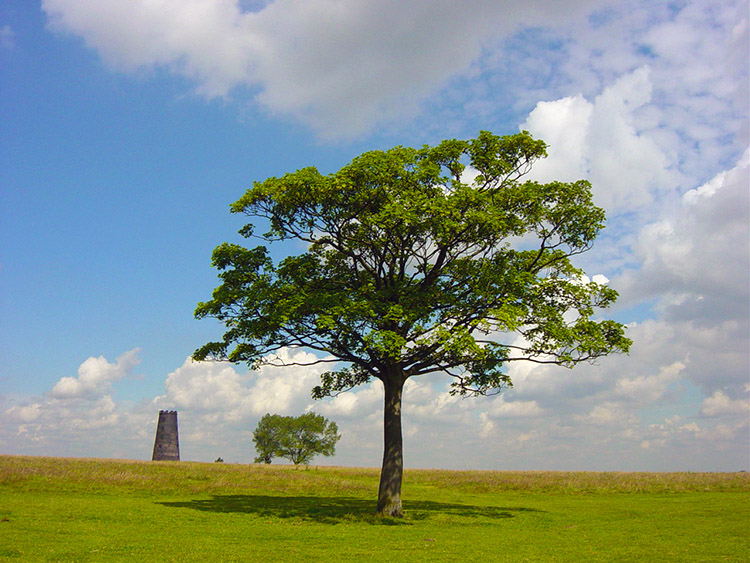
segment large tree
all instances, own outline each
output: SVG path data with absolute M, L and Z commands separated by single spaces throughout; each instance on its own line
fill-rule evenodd
M 383 515 L 401 516 L 402 448 L 401 409 L 404 382 L 411 377 L 445 373 L 452 377 L 452 393 L 475 395 L 495 393 L 512 384 L 506 370 L 511 363 L 522 361 L 568 366 L 629 349 L 622 324 L 595 318 L 595 309 L 609 306 L 618 296 L 612 288 L 589 281 L 570 259 L 588 250 L 604 223 L 604 211 L 594 205 L 588 181 L 540 183 L 523 179 L 535 161 L 546 155 L 546 144 L 525 132 L 503 138 L 483 131 L 475 140 L 448 140 L 418 149 L 401 147 L 364 153 L 336 172 L 324 176 L 312 167 L 255 183 L 230 209 L 255 219 L 239 232 L 254 239 L 256 225 L 265 225 L 262 242 L 298 241 L 300 252 L 274 263 L 265 244 L 248 249 L 228 242 L 216 248 L 212 257 L 222 282 L 209 301 L 198 305 L 195 316 L 219 318 L 227 329 L 221 341 L 208 343 L 196 351 L 193 358 L 246 362 L 253 367 L 280 361 L 274 353 L 285 347 L 303 347 L 321 353 L 318 362 L 334 363 L 312 392 L 315 398 L 334 395 L 377 378 L 384 386 L 384 451 L 377 509 Z

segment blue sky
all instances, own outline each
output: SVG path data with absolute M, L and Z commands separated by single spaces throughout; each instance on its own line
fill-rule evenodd
M 183 459 L 249 462 L 254 456 L 249 434 L 265 411 L 293 414 L 312 408 L 338 421 L 344 435 L 332 463 L 375 466 L 380 462 L 381 390 L 374 384 L 323 403 L 308 398 L 318 374 L 313 368 L 250 372 L 245 367 L 190 363 L 189 354 L 221 331 L 216 323 L 192 319 L 196 303 L 209 297 L 218 280 L 210 265 L 211 250 L 225 240 L 237 241 L 242 220 L 227 209 L 252 182 L 309 165 L 332 172 L 365 150 L 473 137 L 480 128 L 507 135 L 524 128 L 550 143 L 550 157 L 532 172 L 540 180 L 589 178 L 610 220 L 596 248 L 580 260 L 589 275 L 605 275 L 622 296 L 611 315 L 629 325 L 634 344 L 632 353 L 571 371 L 514 366 L 515 389 L 496 398 L 455 401 L 447 396 L 444 378 L 411 382 L 405 397 L 406 466 L 505 469 L 745 470 L 748 466 L 750 268 L 748 242 L 748 16 L 745 2 L 533 1 L 525 3 L 358 0 L 345 5 L 329 0 L 231 1 L 59 0 L 9 1 L 0 11 L 0 453 L 149 458 L 159 408 L 179 410 Z

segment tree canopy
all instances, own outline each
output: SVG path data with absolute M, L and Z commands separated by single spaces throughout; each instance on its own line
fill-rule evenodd
M 338 394 L 376 378 L 384 384 L 384 455 L 377 511 L 400 516 L 402 467 L 401 394 L 406 379 L 440 372 L 452 376 L 452 393 L 471 395 L 495 393 L 511 385 L 507 369 L 512 362 L 525 361 L 570 366 L 615 352 L 627 352 L 630 343 L 620 322 L 595 318 L 596 309 L 609 307 L 618 295 L 611 287 L 590 281 L 571 259 L 590 249 L 605 220 L 603 210 L 594 205 L 588 181 L 541 183 L 524 179 L 534 162 L 546 155 L 546 144 L 525 133 L 502 137 L 483 131 L 473 140 L 446 140 L 433 147 L 405 148 L 366 152 L 333 174 L 322 174 L 312 167 L 255 183 L 230 209 L 255 219 L 239 232 L 248 239 L 259 238 L 265 243 L 250 249 L 226 242 L 215 249 L 212 260 L 221 280 L 210 301 L 197 305 L 196 317 L 217 317 L 227 328 L 222 340 L 203 345 L 193 357 L 245 362 L 254 367 L 279 361 L 275 353 L 285 347 L 302 347 L 322 353 L 316 363 L 333 363 L 312 392 L 315 398 Z M 290 240 L 304 242 L 306 250 L 273 263 L 267 244 Z M 258 220 L 268 223 L 268 232 L 257 236 L 255 231 Z
M 337 434 L 338 428 L 335 422 L 330 421 L 323 416 L 309 411 L 297 417 L 272 414 L 267 414 L 262 417 L 253 434 L 253 440 L 258 456 L 253 460 L 257 463 L 271 463 L 273 457 L 286 458 L 295 465 L 303 464 L 307 465 L 316 455 L 332 456 L 335 452 L 335 446 L 341 436 Z

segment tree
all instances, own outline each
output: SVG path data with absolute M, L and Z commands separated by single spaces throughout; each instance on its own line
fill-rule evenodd
M 253 441 L 258 455 L 254 460 L 255 463 L 263 463 L 270 464 L 277 451 L 283 429 L 283 417 L 278 415 L 265 414 L 261 419 L 253 434 Z
M 336 172 L 324 176 L 312 167 L 256 183 L 230 208 L 268 225 L 268 232 L 258 237 L 266 243 L 297 240 L 306 250 L 274 263 L 265 244 L 248 249 L 228 242 L 216 248 L 212 259 L 222 281 L 210 301 L 197 305 L 196 317 L 217 317 L 227 328 L 222 340 L 205 344 L 195 352 L 194 358 L 245 362 L 254 367 L 281 362 L 274 353 L 284 347 L 303 347 L 323 354 L 315 363 L 335 363 L 312 392 L 315 399 L 335 395 L 376 378 L 384 385 L 384 450 L 377 509 L 383 515 L 401 516 L 402 448 L 401 409 L 403 385 L 408 378 L 440 373 L 452 376 L 452 394 L 477 395 L 496 393 L 511 385 L 506 366 L 521 361 L 570 366 L 615 352 L 627 352 L 630 343 L 620 322 L 595 319 L 595 310 L 612 305 L 618 294 L 607 286 L 589 281 L 571 259 L 589 249 L 604 224 L 604 211 L 594 205 L 588 181 L 540 183 L 523 179 L 535 161 L 546 156 L 546 144 L 525 132 L 504 138 L 482 131 L 475 140 L 448 140 L 418 149 L 401 147 L 364 153 Z M 252 221 L 239 232 L 247 238 L 256 237 Z
M 307 465 L 315 455 L 333 456 L 335 452 L 335 447 L 340 437 L 336 423 L 312 412 L 308 412 L 297 417 L 266 414 L 261 419 L 253 435 L 253 440 L 259 456 L 254 459 L 256 463 L 271 463 L 272 457 L 282 457 L 290 460 L 294 465 L 303 464 Z

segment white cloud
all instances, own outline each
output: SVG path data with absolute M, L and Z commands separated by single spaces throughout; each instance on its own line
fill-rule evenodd
M 63 377 L 55 384 L 50 393 L 54 398 L 65 399 L 101 396 L 111 388 L 112 383 L 132 374 L 132 370 L 141 362 L 138 356 L 140 349 L 136 348 L 125 353 L 116 359 L 116 363 L 111 364 L 102 356 L 89 358 L 78 368 L 78 377 Z
M 745 56 L 750 48 L 747 7 L 743 0 L 688 0 L 677 5 L 639 0 L 612 2 L 588 16 L 559 25 L 526 29 L 510 37 L 498 49 L 487 49 L 467 73 L 431 98 L 418 126 L 429 129 L 434 137 L 442 136 L 448 128 L 454 136 L 481 128 L 509 129 L 533 109 L 527 124 L 551 144 L 554 162 L 538 165 L 551 178 L 569 179 L 587 177 L 592 181 L 599 201 L 610 209 L 637 206 L 648 221 L 659 215 L 662 199 L 671 197 L 671 191 L 694 186 L 731 164 L 748 144 L 748 67 Z M 667 48 L 674 27 L 691 47 L 685 50 Z M 635 151 L 614 153 L 619 148 Z
M 310 409 L 330 417 L 338 419 L 342 418 L 351 419 L 361 418 L 363 414 L 374 413 L 382 414 L 383 392 L 382 384 L 376 380 L 368 384 L 338 395 L 332 399 L 311 404 Z
M 502 395 L 495 399 L 493 403 L 487 412 L 487 414 L 494 418 L 504 418 L 508 417 L 512 418 L 523 417 L 537 417 L 544 414 L 544 410 L 539 405 L 536 400 L 525 401 L 521 400 L 513 401 L 507 401 Z
M 617 380 L 615 389 L 617 394 L 639 401 L 640 404 L 645 404 L 656 401 L 663 397 L 669 385 L 681 379 L 686 366 L 684 362 L 678 361 L 666 366 L 662 367 L 657 375 L 647 376 L 640 376 L 629 378 L 622 378 Z
M 667 159 L 653 139 L 647 134 L 638 131 L 634 122 L 634 112 L 650 102 L 652 89 L 649 67 L 643 67 L 621 77 L 590 102 L 580 95 L 547 102 L 539 102 L 521 127 L 549 143 L 548 158 L 538 163 L 532 172 L 532 177 L 540 181 L 572 181 L 585 178 L 593 183 L 596 202 L 606 209 L 621 211 L 639 208 L 652 202 L 654 192 L 674 187 L 674 181 L 667 175 Z
M 718 424 L 709 427 L 705 427 L 693 422 L 683 424 L 679 416 L 666 418 L 663 422 L 649 425 L 641 435 L 645 438 L 645 449 L 658 449 L 663 452 L 700 451 L 714 450 L 717 455 L 727 456 L 747 435 L 748 427 L 747 419 L 731 424 Z M 733 460 L 741 469 L 746 461 L 746 455 L 744 460 L 740 457 Z
M 710 393 L 718 387 L 729 387 L 738 391 L 748 382 L 747 328 L 731 321 L 700 325 L 693 321 L 659 319 L 645 321 L 632 327 L 627 334 L 635 341 L 630 356 L 615 357 L 613 369 L 621 372 L 647 375 L 658 373 L 654 382 L 663 384 L 687 381 L 702 389 L 704 393 Z M 664 374 L 665 368 L 682 366 L 681 377 L 672 380 L 669 370 Z
M 335 136 L 361 133 L 375 122 L 413 112 L 420 98 L 469 65 L 480 54 L 485 41 L 496 40 L 523 25 L 555 24 L 584 14 L 602 2 L 573 0 L 558 2 L 539 0 L 524 3 L 481 0 L 454 2 L 379 0 L 358 0 L 344 3 L 333 0 L 278 0 L 259 6 L 256 11 L 243 11 L 241 4 L 233 0 L 167 0 L 156 3 L 143 0 L 44 0 L 42 4 L 53 28 L 82 36 L 111 66 L 128 72 L 141 68 L 165 67 L 196 82 L 198 92 L 209 97 L 224 96 L 240 85 L 257 91 L 257 99 L 273 112 L 296 117 L 325 135 Z
M 609 358 L 599 366 L 581 366 L 573 370 L 530 366 L 527 380 L 504 395 L 488 398 L 460 399 L 447 394 L 449 378 L 427 377 L 409 380 L 405 389 L 403 415 L 406 460 L 409 467 L 607 469 L 680 468 L 679 462 L 714 450 L 725 451 L 745 438 L 747 403 L 730 398 L 729 391 L 719 391 L 702 403 L 704 419 L 671 417 L 663 423 L 650 424 L 638 415 L 643 407 L 653 403 L 678 408 L 680 392 L 664 393 L 669 386 L 683 384 L 700 366 L 669 359 L 684 351 L 677 336 L 667 334 L 666 340 L 653 337 L 664 332 L 665 325 L 652 322 L 635 327 L 636 346 L 631 357 Z M 260 416 L 266 412 L 297 414 L 311 409 L 337 421 L 343 437 L 335 457 L 320 463 L 377 466 L 382 454 L 382 386 L 377 380 L 331 400 L 311 401 L 309 391 L 317 381 L 316 367 L 264 368 L 268 371 L 240 373 L 235 366 L 189 360 L 165 378 L 165 395 L 136 404 L 117 403 L 110 395 L 45 399 L 10 405 L 1 416 L 0 439 L 7 451 L 32 454 L 148 458 L 152 447 L 157 411 L 161 408 L 178 408 L 183 459 L 211 460 L 220 455 L 227 460 L 249 462 L 253 456 L 251 433 Z M 653 461 L 634 458 L 623 465 L 621 455 L 631 447 L 649 454 Z M 287 362 L 313 359 L 301 350 L 281 352 Z M 728 467 L 737 465 L 736 457 L 707 457 L 698 468 L 716 469 L 708 459 L 725 459 Z M 650 443 L 646 451 L 639 447 L 641 441 Z M 674 459 L 675 448 L 684 453 Z M 616 377 L 626 371 L 633 376 Z
M 607 75 L 620 75 L 628 69 L 647 64 L 651 71 L 652 99 L 657 103 L 641 110 L 634 116 L 637 129 L 647 131 L 663 152 L 671 164 L 683 177 L 698 181 L 715 172 L 715 166 L 727 166 L 728 144 L 735 154 L 748 143 L 747 131 L 748 67 L 744 55 L 750 47 L 747 4 L 741 0 L 692 0 L 675 7 L 645 1 L 623 2 L 613 6 L 609 19 L 585 33 L 575 43 L 577 50 L 570 59 L 565 70 L 578 83 L 587 80 L 608 80 Z
M 186 409 L 198 411 L 230 411 L 241 405 L 250 395 L 250 389 L 244 385 L 241 377 L 235 370 L 233 366 L 217 362 L 195 362 L 188 357 L 182 366 L 167 376 L 165 384 L 166 395 L 158 398 L 158 402 L 170 405 L 179 410 Z
M 644 42 L 665 68 L 670 70 L 671 85 L 691 95 L 696 103 L 695 95 L 716 98 L 734 98 L 740 96 L 744 86 L 734 79 L 746 64 L 746 59 L 738 51 L 747 46 L 748 34 L 748 20 L 747 5 L 742 2 L 703 1 L 687 2 L 674 19 L 650 28 L 644 36 Z
M 574 418 L 582 422 L 599 427 L 620 427 L 633 426 L 637 421 L 633 415 L 625 411 L 623 407 L 616 403 L 608 401 L 595 406 L 586 415 L 575 415 Z
M 702 414 L 711 417 L 726 415 L 750 415 L 750 402 L 746 399 L 731 399 L 721 390 L 716 390 L 712 396 L 705 399 L 701 406 L 701 410 Z
M 77 431 L 96 430 L 100 430 L 113 427 L 119 424 L 123 417 L 122 413 L 118 412 L 118 406 L 110 395 L 106 395 L 86 404 L 84 408 L 77 409 L 75 410 L 71 409 L 71 415 L 68 421 L 70 428 Z
M 326 368 L 321 366 L 291 366 L 281 367 L 265 366 L 257 371 L 240 375 L 232 365 L 218 362 L 196 362 L 188 357 L 182 366 L 167 376 L 165 386 L 166 394 L 157 398 L 155 402 L 165 408 L 173 408 L 201 413 L 216 413 L 221 420 L 238 420 L 267 413 L 292 414 L 303 412 L 310 402 L 310 389 L 319 382 L 319 376 Z M 282 363 L 311 363 L 317 359 L 313 354 L 300 350 L 283 349 L 277 355 Z
M 549 156 L 535 165 L 534 174 L 540 181 L 575 181 L 589 176 L 589 167 L 587 161 L 589 144 L 588 140 L 594 106 L 580 95 L 569 97 L 554 101 L 540 101 L 520 128 L 528 130 L 535 136 L 544 140 L 549 146 Z
M 252 396 L 253 412 L 260 414 L 267 412 L 283 412 L 292 409 L 302 412 L 306 406 L 312 403 L 310 393 L 313 386 L 318 384 L 320 374 L 330 368 L 324 364 L 315 366 L 297 366 L 282 368 L 267 366 L 260 369 L 252 389 Z M 300 350 L 283 349 L 278 353 L 283 362 L 311 363 L 317 359 L 314 354 Z
M 35 403 L 28 405 L 15 405 L 4 412 L 4 415 L 7 420 L 13 423 L 25 423 L 32 422 L 38 419 L 41 415 L 42 405 L 39 403 Z
M 155 414 L 144 411 L 138 406 L 117 403 L 110 394 L 115 384 L 131 374 L 133 369 L 140 362 L 137 348 L 121 354 L 113 364 L 102 357 L 90 357 L 78 367 L 78 377 L 62 377 L 44 397 L 19 398 L 0 414 L 0 442 L 12 452 L 22 454 L 91 457 L 144 457 L 148 445 L 143 445 L 149 434 L 153 440 L 152 420 Z
M 479 416 L 480 422 L 480 429 L 479 434 L 482 438 L 486 438 L 491 435 L 491 434 L 495 428 L 495 424 L 486 412 L 482 412 Z

